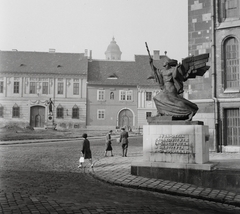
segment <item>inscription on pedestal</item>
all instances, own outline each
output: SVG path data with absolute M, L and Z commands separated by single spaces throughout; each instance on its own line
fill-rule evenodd
M 150 152 L 153 153 L 161 153 L 180 154 L 188 154 L 192 153 L 189 146 L 189 135 L 173 135 L 168 134 L 164 135 L 160 135 L 155 141 L 155 144 L 154 151 Z

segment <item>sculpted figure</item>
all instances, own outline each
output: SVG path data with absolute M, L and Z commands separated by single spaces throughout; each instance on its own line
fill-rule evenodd
M 169 62 L 165 62 L 162 70 L 157 69 L 153 64 L 153 61 L 151 57 L 150 64 L 152 69 L 156 75 L 156 79 L 158 82 L 161 90 L 153 99 L 157 108 L 158 114 L 159 115 L 173 116 L 175 120 L 176 119 L 183 119 L 188 118 L 186 119 L 190 121 L 197 111 L 199 106 L 182 97 L 181 95 L 183 91 L 183 85 L 181 80 L 185 78 L 178 73 L 178 67 L 172 67 Z
M 155 103 L 158 112 L 157 116 L 172 116 L 172 120 L 184 120 L 191 121 L 193 116 L 195 115 L 198 110 L 198 106 L 186 99 L 182 97 L 183 89 L 183 82 L 190 78 L 194 78 L 197 76 L 202 76 L 209 68 L 209 66 L 205 66 L 209 56 L 208 54 L 199 55 L 196 57 L 189 57 L 183 60 L 181 64 L 177 64 L 177 60 L 169 60 L 163 63 L 163 69 L 158 69 L 154 66 L 152 58 L 149 53 L 150 59 L 150 65 L 153 71 L 152 76 L 156 81 L 159 85 L 161 90 L 153 99 Z
M 49 112 L 52 113 L 54 103 L 53 102 L 50 97 L 49 100 L 47 103 L 49 106 Z

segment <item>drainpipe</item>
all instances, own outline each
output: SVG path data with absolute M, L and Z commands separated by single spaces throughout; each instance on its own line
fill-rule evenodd
M 212 56 L 211 60 L 212 68 L 212 98 L 214 102 L 214 116 L 215 132 L 214 139 L 216 147 L 216 151 L 218 152 L 222 152 L 222 149 L 219 137 L 219 101 L 217 98 L 217 93 L 216 74 L 216 39 L 215 30 L 216 12 L 216 7 L 215 0 L 212 0 L 211 10 L 212 32 L 212 48 L 211 46 L 212 52 Z
M 53 90 L 53 104 L 54 102 L 53 109 L 53 126 L 54 124 L 54 113 L 56 113 L 55 110 L 56 109 L 55 106 L 55 95 L 56 91 L 55 93 L 56 82 L 56 78 L 54 76 L 53 81 L 53 87 L 54 85 Z

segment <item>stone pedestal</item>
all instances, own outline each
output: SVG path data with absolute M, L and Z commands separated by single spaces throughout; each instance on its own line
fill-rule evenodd
M 143 160 L 153 162 L 161 162 L 175 164 L 176 168 L 180 164 L 203 164 L 209 162 L 209 153 L 208 138 L 209 134 L 207 126 L 196 124 L 177 124 L 177 122 L 172 122 L 172 124 L 150 125 L 145 125 L 143 128 Z
M 56 128 L 56 124 L 54 124 L 53 119 L 53 114 L 51 112 L 48 114 L 48 118 L 47 121 L 45 125 L 45 129 L 55 129 Z
M 172 120 L 172 117 L 154 117 L 148 119 L 148 125 L 143 126 L 143 156 L 140 161 L 131 163 L 131 174 L 134 175 L 150 178 L 160 179 L 177 182 L 193 184 L 194 185 L 205 188 L 209 188 L 240 193 L 240 172 L 237 161 L 209 161 L 209 147 L 208 143 L 209 135 L 208 126 L 206 126 L 200 121 L 176 121 Z
M 143 156 L 141 161 L 133 162 L 131 166 L 131 173 L 134 175 L 139 175 L 145 177 L 164 179 L 179 182 L 185 182 L 195 184 L 196 179 L 200 178 L 204 171 L 211 171 L 216 164 L 209 162 L 209 144 L 208 146 L 209 133 L 208 126 L 206 126 L 200 121 L 172 121 L 167 118 L 163 118 L 166 120 L 160 120 L 153 118 L 148 125 L 143 126 Z

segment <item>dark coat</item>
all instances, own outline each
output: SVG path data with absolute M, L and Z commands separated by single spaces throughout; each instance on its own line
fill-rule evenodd
M 91 159 L 92 157 L 90 147 L 90 143 L 88 139 L 84 139 L 82 146 L 82 152 L 85 159 Z
M 128 136 L 129 138 L 128 132 L 124 131 L 122 131 L 120 135 L 120 142 L 123 144 L 128 144 Z
M 111 134 L 108 133 L 106 136 L 106 149 L 104 150 L 108 151 L 112 151 L 111 140 L 112 142 L 111 138 Z

